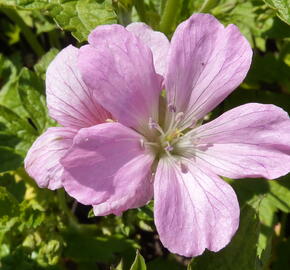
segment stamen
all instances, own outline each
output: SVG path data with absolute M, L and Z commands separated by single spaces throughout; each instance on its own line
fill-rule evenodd
M 158 125 L 155 120 L 152 119 L 152 117 L 149 118 L 149 123 L 148 124 L 150 129 L 155 129 L 157 126 Z
M 160 144 L 152 142 L 148 142 L 142 139 L 140 139 L 140 144 L 142 149 L 143 147 L 143 150 L 146 146 L 150 146 L 157 147 L 158 149 L 159 145 Z
M 168 141 L 167 142 L 166 141 L 167 145 L 164 149 L 166 151 L 170 152 L 174 150 L 174 148 L 170 145 Z
M 170 124 L 169 124 L 166 134 L 168 137 L 172 132 L 173 130 L 177 130 L 180 123 L 183 119 L 184 118 L 184 114 L 183 112 L 179 112 L 175 115 L 171 116 Z
M 183 112 L 179 112 L 179 114 L 178 112 L 175 118 L 175 121 L 179 123 L 183 118 L 184 117 L 184 113 Z
M 145 143 L 143 139 L 140 139 L 140 142 L 141 148 L 145 148 Z
M 152 116 L 151 118 L 150 116 L 148 125 L 150 129 L 155 129 L 159 131 L 161 135 L 165 136 L 165 135 L 162 129 L 156 121 L 152 119 Z
M 169 104 L 168 106 L 168 110 L 173 113 L 177 112 L 176 111 L 176 106 L 172 104 Z
M 117 121 L 114 120 L 109 118 L 104 121 L 108 123 L 113 123 Z
M 188 173 L 189 170 L 188 169 L 187 165 L 183 164 L 185 163 L 180 162 L 180 164 L 181 172 L 185 174 Z

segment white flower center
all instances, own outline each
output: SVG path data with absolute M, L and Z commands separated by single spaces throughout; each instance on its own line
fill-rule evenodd
M 195 153 L 195 145 L 193 136 L 188 133 L 191 133 L 192 127 L 181 130 L 180 126 L 184 118 L 184 113 L 180 112 L 176 113 L 175 107 L 169 104 L 167 114 L 166 124 L 161 125 L 151 118 L 149 118 L 148 127 L 151 131 L 154 130 L 156 131 L 156 135 L 145 141 L 143 139 L 141 142 L 142 147 L 147 147 L 155 154 L 158 159 L 165 155 L 176 158 L 177 157 L 194 157 Z

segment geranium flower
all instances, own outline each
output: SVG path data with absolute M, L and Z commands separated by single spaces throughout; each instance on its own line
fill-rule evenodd
M 289 118 L 286 112 L 276 106 L 251 103 L 232 109 L 211 122 L 200 125 L 201 120 L 222 101 L 243 81 L 250 66 L 252 55 L 251 47 L 235 25 L 224 27 L 211 15 L 195 14 L 177 27 L 170 43 L 162 33 L 154 31 L 142 23 L 134 23 L 125 28 L 119 25 L 106 25 L 97 27 L 88 37 L 89 44 L 78 49 L 72 46 L 63 49 L 49 66 L 46 79 L 47 99 L 50 114 L 62 127 L 51 128 L 38 138 L 29 151 L 25 161 L 26 170 L 35 179 L 39 186 L 53 189 L 63 187 L 70 195 L 83 204 L 93 205 L 95 215 L 121 214 L 125 210 L 142 206 L 154 197 L 154 219 L 162 244 L 172 252 L 187 256 L 199 256 L 206 248 L 215 252 L 227 245 L 238 228 L 239 220 L 239 206 L 235 193 L 229 184 L 222 180 L 219 176 L 234 178 L 253 177 L 276 178 L 288 173 L 290 167 Z

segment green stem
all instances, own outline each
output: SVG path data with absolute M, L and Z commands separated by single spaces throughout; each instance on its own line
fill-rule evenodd
M 76 218 L 70 210 L 67 205 L 66 199 L 65 197 L 65 193 L 63 189 L 58 189 L 57 192 L 58 199 L 60 206 L 61 210 L 65 213 L 69 220 L 70 225 L 76 229 L 78 229 L 80 228 L 80 224 L 78 222 Z
M 175 23 L 179 8 L 179 7 L 182 2 L 182 0 L 167 0 L 165 7 L 160 23 L 159 29 L 166 34 L 170 33 L 174 24 Z
M 121 4 L 118 8 L 118 15 L 119 23 L 124 26 L 126 26 L 132 22 L 131 17 L 131 9 L 127 9 L 127 8 L 121 6 Z
M 214 6 L 216 6 L 217 3 L 216 2 L 218 1 L 214 0 L 206 0 L 201 7 L 198 12 L 199 13 L 206 13 L 210 11 Z
M 162 0 L 161 3 L 160 7 L 161 11 L 160 9 L 162 15 L 167 1 L 168 0 Z
M 18 168 L 15 172 L 15 176 L 16 175 L 21 178 L 21 179 L 25 181 L 31 186 L 36 189 L 37 187 L 38 189 L 37 185 L 33 179 L 28 175 L 23 167 Z
M 134 3 L 133 1 L 136 10 L 141 21 L 147 23 L 146 13 L 145 10 L 146 10 L 145 7 L 144 0 L 134 0 Z
M 20 27 L 22 33 L 26 40 L 34 51 L 38 57 L 42 56 L 45 52 L 34 34 L 19 15 L 16 11 L 10 8 L 2 8 L 1 6 L 1 11 L 11 20 Z

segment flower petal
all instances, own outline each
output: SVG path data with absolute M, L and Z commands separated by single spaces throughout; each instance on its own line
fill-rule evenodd
M 130 161 L 121 168 L 119 170 L 116 174 L 114 178 L 118 181 L 115 192 L 110 196 L 110 198 L 103 203 L 93 206 L 95 216 L 102 216 L 110 214 L 120 215 L 124 211 L 128 209 L 141 207 L 151 200 L 153 196 L 153 185 L 151 181 L 152 176 L 150 171 L 153 160 L 150 155 L 140 155 Z
M 81 129 L 75 137 L 71 148 L 61 162 L 65 169 L 63 184 L 67 192 L 81 203 L 95 205 L 108 201 L 108 205 L 101 209 L 99 214 L 108 211 L 117 212 L 121 209 L 124 209 L 130 202 L 120 203 L 119 209 L 113 205 L 116 200 L 123 198 L 130 193 L 132 197 L 127 200 L 132 200 L 138 189 L 140 184 L 146 182 L 146 177 L 150 168 L 148 158 L 143 156 L 148 154 L 139 142 L 142 138 L 138 133 L 118 123 L 107 123 L 87 128 Z M 140 164 L 141 160 L 145 161 L 143 165 Z M 130 203 L 134 205 L 135 201 Z M 140 166 L 135 168 L 133 166 Z M 110 202 L 112 205 L 110 209 Z
M 235 108 L 223 114 L 216 119 L 198 128 L 194 131 L 196 135 L 196 139 L 199 143 L 197 155 L 200 162 L 207 166 L 216 173 L 220 175 L 232 178 L 257 177 L 262 177 L 270 179 L 276 178 L 286 174 L 290 171 L 290 122 L 288 114 L 280 108 L 273 105 L 269 105 L 250 103 Z
M 149 26 L 143 23 L 137 22 L 136 22 L 129 24 L 126 28 L 127 30 L 131 32 L 150 48 L 153 54 L 153 57 L 155 69 L 158 74 L 163 75 L 165 74 L 167 66 L 167 60 L 170 43 L 165 35 L 161 32 L 152 30 Z
M 179 25 L 176 30 L 171 41 L 168 63 L 168 70 L 165 80 L 165 86 L 168 93 L 168 97 L 169 103 L 175 106 L 177 111 L 186 113 L 183 124 L 188 126 L 193 122 L 203 117 L 215 107 L 237 87 L 244 79 L 249 69 L 252 56 L 252 51 L 248 42 L 235 25 L 230 25 L 225 28 L 221 23 L 211 15 L 207 14 L 194 14 L 187 20 Z
M 120 25 L 105 25 L 97 27 L 90 35 L 89 38 L 90 45 L 83 46 L 80 50 L 80 54 L 78 60 L 80 70 L 83 78 L 88 87 L 94 90 L 94 96 L 96 100 L 112 113 L 113 117 L 123 124 L 130 127 L 137 128 L 148 126 L 149 116 L 158 121 L 158 105 L 162 82 L 160 75 L 156 74 L 153 63 L 152 53 L 150 49 L 145 45 L 133 34 Z
M 101 107 L 93 98 L 92 94 L 82 80 L 77 67 L 77 57 L 80 50 L 70 45 L 61 51 L 51 63 L 47 69 L 46 78 L 46 88 L 47 102 L 50 116 L 56 120 L 61 125 L 70 127 L 79 128 L 95 125 L 103 122 L 110 117 L 110 114 Z
M 158 166 L 154 182 L 154 214 L 155 222 L 162 244 L 172 252 L 188 257 L 200 255 L 206 248 L 213 251 L 218 251 L 228 244 L 238 227 L 239 221 L 239 205 L 234 191 L 231 186 L 209 171 L 205 173 L 202 167 L 198 167 L 192 162 L 186 160 L 182 161 L 187 170 L 186 171 L 175 163 L 166 159 L 161 159 Z
M 72 144 L 73 138 L 77 131 L 70 128 L 57 127 L 49 128 L 49 129 L 39 137 L 37 139 L 30 148 L 24 161 L 26 172 L 37 182 L 38 186 L 42 188 L 46 187 L 53 190 L 62 187 L 62 182 L 63 168 L 59 161 L 65 154 Z

